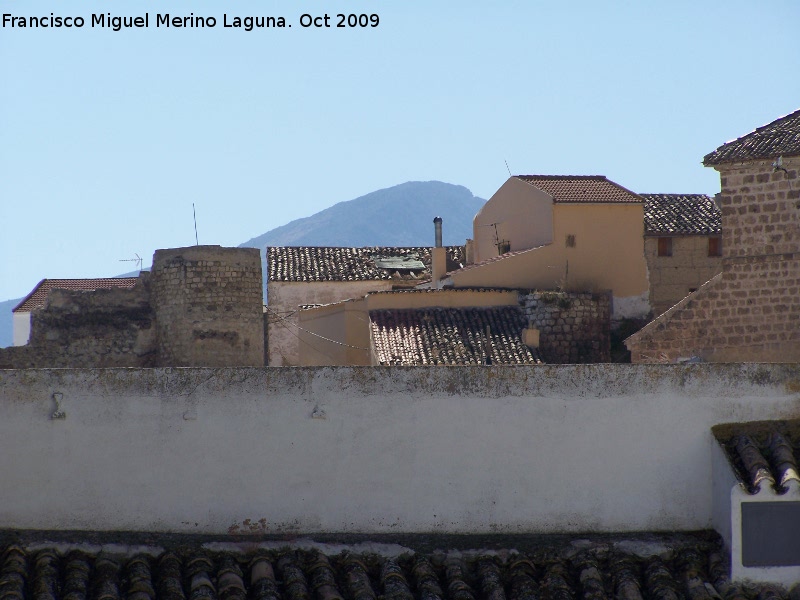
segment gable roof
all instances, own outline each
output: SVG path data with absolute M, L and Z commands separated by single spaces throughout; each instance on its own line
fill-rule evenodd
M 793 112 L 757 129 L 750 133 L 734 140 L 726 143 L 704 157 L 703 164 L 709 166 L 730 162 L 775 158 L 779 156 L 795 156 L 800 155 L 800 109 Z
M 712 235 L 721 233 L 721 212 L 712 198 L 703 194 L 640 194 L 644 201 L 644 215 L 645 235 Z
M 267 281 L 294 282 L 394 280 L 420 281 L 430 279 L 431 247 L 362 247 L 358 248 L 340 247 L 284 246 L 267 248 Z M 447 246 L 447 270 L 455 269 L 465 262 L 464 246 Z M 381 268 L 380 264 L 385 264 L 387 268 Z M 404 261 L 408 267 L 403 266 Z
M 489 329 L 490 349 L 488 353 L 492 364 L 542 364 L 538 352 L 527 347 L 522 340 L 522 331 L 527 324 L 522 310 L 517 306 L 485 308 L 442 308 L 373 310 L 369 313 L 372 342 L 378 365 L 466 365 L 487 364 L 484 346 Z
M 642 203 L 642 198 L 633 192 L 609 180 L 605 176 L 595 175 L 590 176 L 530 175 L 518 175 L 517 178 L 530 184 L 544 191 L 553 197 L 554 203 Z
M 98 289 L 124 288 L 129 289 L 134 287 L 139 277 L 122 277 L 116 278 L 74 279 L 43 279 L 11 312 L 29 312 L 44 305 L 50 291 L 54 289 L 62 289 L 80 291 L 90 291 Z

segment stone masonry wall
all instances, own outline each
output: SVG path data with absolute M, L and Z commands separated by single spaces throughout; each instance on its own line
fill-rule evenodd
M 698 288 L 721 271 L 721 256 L 708 256 L 709 238 L 718 236 L 694 235 L 672 236 L 672 256 L 658 256 L 658 236 L 645 236 L 645 256 L 648 266 L 650 289 L 650 302 L 655 316 L 660 315 L 688 295 L 690 291 Z
M 261 262 L 258 249 L 249 248 L 223 248 L 216 246 L 196 246 L 184 248 L 157 250 L 154 256 L 152 293 L 154 309 L 157 315 L 158 364 L 162 366 L 264 366 L 264 333 Z
M 584 293 L 545 291 L 534 291 L 520 295 L 520 303 L 529 321 L 529 326 L 540 330 L 540 342 L 539 351 L 544 362 L 550 364 L 589 363 L 610 362 L 610 324 L 611 312 L 610 293 Z
M 133 289 L 105 289 L 92 291 L 54 290 L 48 296 L 47 305 L 32 312 L 31 336 L 28 345 L 0 349 L 0 367 L 13 368 L 31 368 L 44 365 L 51 367 L 149 367 L 155 365 L 155 316 L 150 304 L 149 273 L 141 273 L 139 281 Z
M 723 362 L 745 361 L 760 362 L 800 361 L 800 177 L 800 156 L 784 160 L 785 171 L 773 169 L 771 160 L 717 166 L 721 176 L 722 191 L 718 197 L 722 211 L 723 245 L 722 273 L 627 340 L 626 345 L 631 350 L 633 362 L 672 362 L 679 358 L 696 356 L 708 361 Z

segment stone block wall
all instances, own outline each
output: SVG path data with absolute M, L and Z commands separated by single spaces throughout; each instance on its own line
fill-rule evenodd
M 721 271 L 721 256 L 708 256 L 709 238 L 718 236 L 694 235 L 672 236 L 672 256 L 658 256 L 658 236 L 645 236 L 645 255 L 648 265 L 650 289 L 650 301 L 654 315 L 660 315 L 713 277 Z
M 722 190 L 718 198 L 722 211 L 723 245 L 722 273 L 628 339 L 625 344 L 631 350 L 633 362 L 673 362 L 677 359 L 695 356 L 707 361 L 724 362 L 746 361 L 759 362 L 787 362 L 800 361 L 800 177 L 800 156 L 783 160 L 786 171 L 774 169 L 770 160 L 716 166 L 721 175 Z
M 216 245 L 155 251 L 153 273 L 143 272 L 137 285 L 132 290 L 118 289 L 83 291 L 52 290 L 45 306 L 33 311 L 30 342 L 24 346 L 0 349 L 0 368 L 204 366 L 263 366 L 265 353 L 264 318 L 261 285 L 262 280 L 260 256 L 257 249 L 225 248 Z
M 149 367 L 155 365 L 155 316 L 150 304 L 149 273 L 144 272 L 133 289 L 104 289 L 91 291 L 53 290 L 48 297 L 47 305 L 35 310 L 33 315 L 29 345 L 0 349 L 0 368 L 31 368 L 44 365 L 51 367 Z
M 257 248 L 223 248 L 216 246 L 196 246 L 156 251 L 153 264 L 152 300 L 157 319 L 158 364 L 162 366 L 262 366 L 264 362 L 264 337 L 261 260 Z
M 591 363 L 610 362 L 610 342 L 611 298 L 610 293 L 588 293 L 545 291 L 534 291 L 520 294 L 520 303 L 529 321 L 529 327 L 540 330 L 540 342 L 539 351 L 544 362 L 550 364 Z

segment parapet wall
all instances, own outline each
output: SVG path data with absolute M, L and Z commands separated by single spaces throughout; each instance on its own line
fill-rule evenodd
M 152 303 L 157 316 L 158 364 L 164 366 L 221 366 L 234 364 L 242 366 L 262 366 L 264 362 L 264 343 L 261 263 L 259 251 L 253 248 L 223 248 L 216 246 L 197 246 L 155 251 L 153 265 Z
M 311 532 L 569 533 L 698 530 L 712 525 L 712 425 L 727 422 L 796 418 L 800 409 L 800 365 L 548 365 L 516 367 L 450 367 L 71 369 L 0 371 L 0 452 L 4 457 L 0 504 L 0 528 L 112 530 L 170 532 L 284 534 Z

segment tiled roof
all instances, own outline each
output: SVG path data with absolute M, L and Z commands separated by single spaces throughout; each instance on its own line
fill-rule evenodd
M 791 113 L 757 129 L 744 136 L 724 144 L 704 157 L 703 164 L 709 166 L 730 162 L 774 158 L 780 156 L 795 156 L 800 155 L 800 109 Z
M 800 483 L 800 472 L 798 468 L 800 453 L 800 419 L 790 421 L 770 421 L 716 426 L 712 430 L 718 442 L 724 450 L 738 479 L 750 493 L 758 492 L 762 484 L 771 486 L 780 493 L 785 492 L 790 482 Z
M 644 213 L 645 235 L 691 235 L 695 234 L 712 235 L 721 234 L 721 212 L 711 197 L 703 194 L 640 194 L 644 201 Z
M 90 291 L 98 289 L 123 288 L 129 289 L 134 287 L 139 278 L 136 277 L 124 277 L 118 278 L 72 279 L 43 279 L 11 312 L 29 312 L 36 308 L 43 306 L 50 291 L 54 289 L 61 289 L 81 291 Z
M 518 178 L 544 191 L 553 197 L 555 203 L 642 203 L 641 197 L 629 190 L 609 180 L 604 176 L 575 176 L 517 175 Z
M 9 599 L 111 600 L 125 598 L 140 600 L 344 600 L 604 600 L 612 598 L 669 600 L 722 598 L 729 600 L 782 600 L 788 595 L 775 586 L 731 583 L 723 557 L 711 544 L 702 543 L 651 553 L 626 551 L 611 543 L 595 548 L 566 552 L 544 547 L 527 554 L 506 551 L 477 553 L 409 553 L 392 559 L 375 554 L 351 554 L 326 555 L 316 550 L 258 550 L 248 553 L 196 550 L 164 551 L 156 555 L 142 553 L 131 557 L 94 551 L 45 549 L 29 551 L 17 546 L 0 547 L 0 594 Z
M 369 313 L 372 338 L 378 364 L 385 365 L 454 365 L 487 364 L 486 355 L 490 356 L 490 364 L 541 364 L 538 352 L 527 347 L 522 340 L 522 331 L 526 326 L 526 320 L 520 308 L 516 306 L 485 308 L 443 308 L 374 310 Z M 489 351 L 484 349 L 489 328 Z
M 285 247 L 267 247 L 267 268 L 269 281 L 295 282 L 334 281 L 398 280 L 421 281 L 430 278 L 431 247 L 360 247 L 356 248 L 338 247 L 283 246 Z M 376 264 L 376 258 L 403 257 L 410 260 L 423 262 L 424 268 L 394 269 L 379 268 Z M 455 269 L 465 262 L 464 246 L 447 246 L 447 270 Z

